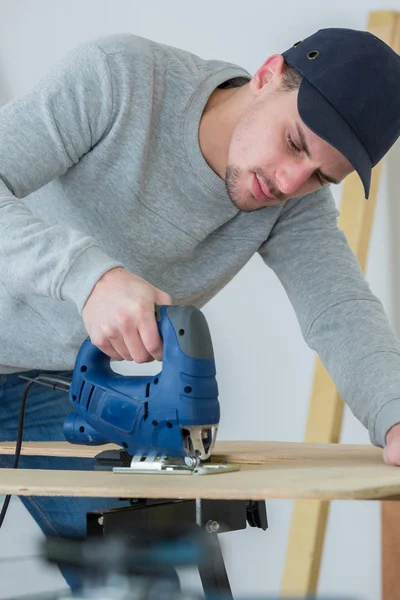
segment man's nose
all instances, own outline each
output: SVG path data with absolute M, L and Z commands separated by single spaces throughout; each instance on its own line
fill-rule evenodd
M 311 176 L 313 172 L 313 167 L 310 166 L 303 163 L 295 162 L 291 162 L 284 165 L 280 165 L 276 172 L 276 179 L 277 185 L 282 193 L 286 195 L 290 195 L 295 193 Z

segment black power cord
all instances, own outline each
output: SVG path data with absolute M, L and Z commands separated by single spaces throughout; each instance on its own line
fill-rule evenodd
M 31 378 L 20 374 L 20 378 L 29 381 L 28 385 L 25 389 L 21 399 L 21 403 L 19 421 L 16 448 L 14 458 L 14 463 L 12 468 L 18 468 L 19 460 L 21 452 L 25 414 L 26 401 L 31 388 L 35 383 L 57 390 L 68 392 L 70 384 L 70 379 L 66 377 L 43 373 L 34 378 Z M 0 515 L 0 529 L 2 525 L 11 499 L 11 493 L 5 497 L 5 498 Z
M 35 378 L 26 386 L 25 390 L 21 399 L 21 403 L 16 447 L 14 458 L 13 468 L 18 468 L 19 460 L 21 452 L 23 433 L 24 424 L 25 416 L 25 411 L 26 403 L 29 392 L 31 388 L 36 382 Z M 11 498 L 11 493 L 5 497 L 5 498 L 0 515 L 0 527 L 2 526 Z

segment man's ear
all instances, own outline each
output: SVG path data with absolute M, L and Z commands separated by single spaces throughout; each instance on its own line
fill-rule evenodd
M 278 86 L 282 77 L 285 66 L 285 64 L 283 56 L 279 54 L 274 54 L 267 58 L 266 60 L 254 75 L 250 81 L 250 88 L 254 94 L 258 95 L 266 86 Z

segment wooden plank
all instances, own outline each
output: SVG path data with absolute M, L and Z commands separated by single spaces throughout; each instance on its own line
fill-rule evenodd
M 382 507 L 382 517 L 381 521 L 382 533 L 382 600 L 392 600 L 398 597 L 399 587 L 399 580 L 400 548 L 399 544 L 400 536 L 399 503 L 392 501 L 386 501 L 381 503 Z
M 294 507 L 284 570 L 281 586 L 282 595 L 296 594 L 302 597 L 316 592 L 329 509 L 325 502 L 305 503 L 299 500 Z M 361 267 L 365 271 L 366 262 L 380 175 L 381 162 L 373 170 L 369 200 L 365 200 L 363 187 L 357 174 L 353 173 L 346 178 L 343 189 L 339 226 L 345 233 L 349 243 L 360 263 Z M 321 361 L 317 358 L 305 437 L 305 442 L 339 442 L 343 416 L 343 401 Z M 377 11 L 369 13 L 368 30 L 390 45 L 394 45 L 398 14 L 394 11 Z
M 349 444 L 340 445 L 297 442 L 265 441 L 217 441 L 212 457 L 214 461 L 227 460 L 236 463 L 261 464 L 272 462 L 280 462 L 285 460 L 302 461 L 320 459 L 333 460 L 338 463 L 349 459 L 360 460 L 378 460 L 383 462 L 382 456 L 382 450 L 371 445 Z M 76 445 L 65 442 L 29 442 L 23 442 L 21 455 L 44 456 L 75 457 L 93 458 L 101 451 L 116 449 L 122 449 L 115 445 L 109 444 L 98 446 Z M 15 451 L 15 442 L 0 442 L 0 454 L 13 455 Z
M 381 528 L 382 576 L 382 600 L 391 600 L 398 596 L 398 568 L 400 556 L 400 504 L 393 502 L 381 502 Z M 393 48 L 400 54 L 400 13 L 398 13 Z
M 248 499 L 260 500 L 275 498 L 304 498 L 320 500 L 343 499 L 375 499 L 400 495 L 400 469 L 385 465 L 382 459 L 381 450 L 372 446 L 325 444 L 305 444 L 249 442 L 222 442 L 216 456 L 226 458 L 231 462 L 242 462 L 240 471 L 208 476 L 116 474 L 109 472 L 26 469 L 1 469 L 0 474 L 0 494 L 10 493 L 22 495 L 89 496 L 122 497 L 173 498 Z M 26 451 L 38 453 L 34 447 L 26 446 Z M 74 457 L 70 460 L 72 470 Z M 8 445 L 7 452 L 14 448 Z M 250 464 L 256 460 L 259 464 Z

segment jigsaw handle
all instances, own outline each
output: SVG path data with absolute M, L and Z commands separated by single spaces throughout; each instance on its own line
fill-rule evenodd
M 193 306 L 168 306 L 156 307 L 156 320 L 163 343 L 162 373 L 154 377 L 136 375 L 132 376 L 116 374 L 111 367 L 111 359 L 88 339 L 81 346 L 75 364 L 70 391 L 70 399 L 75 406 L 89 406 L 94 387 L 116 392 L 143 401 L 149 396 L 149 385 L 157 384 L 162 378 L 164 392 L 170 399 L 171 404 L 177 401 L 177 395 L 183 381 L 197 376 L 202 383 L 201 388 L 209 384 L 214 390 L 215 372 L 215 365 L 213 349 L 208 324 L 202 312 Z M 187 381 L 190 388 L 191 382 Z
M 164 346 L 168 347 L 169 335 L 175 335 L 180 348 L 184 354 L 190 358 L 197 359 L 213 359 L 214 356 L 210 333 L 207 322 L 202 312 L 193 306 L 162 306 L 156 308 L 156 318 L 159 330 L 163 343 L 163 361 L 164 359 Z
M 214 359 L 213 347 L 207 322 L 202 312 L 193 306 L 164 306 L 157 306 L 155 311 L 158 328 L 163 344 L 163 362 L 165 350 L 173 335 L 178 343 L 182 352 L 190 358 L 199 359 Z M 111 359 L 88 339 L 83 344 L 81 348 L 84 352 L 79 352 L 76 366 L 83 362 L 88 369 L 88 365 L 95 365 L 102 371 L 109 374 L 114 373 L 111 368 L 110 363 Z

